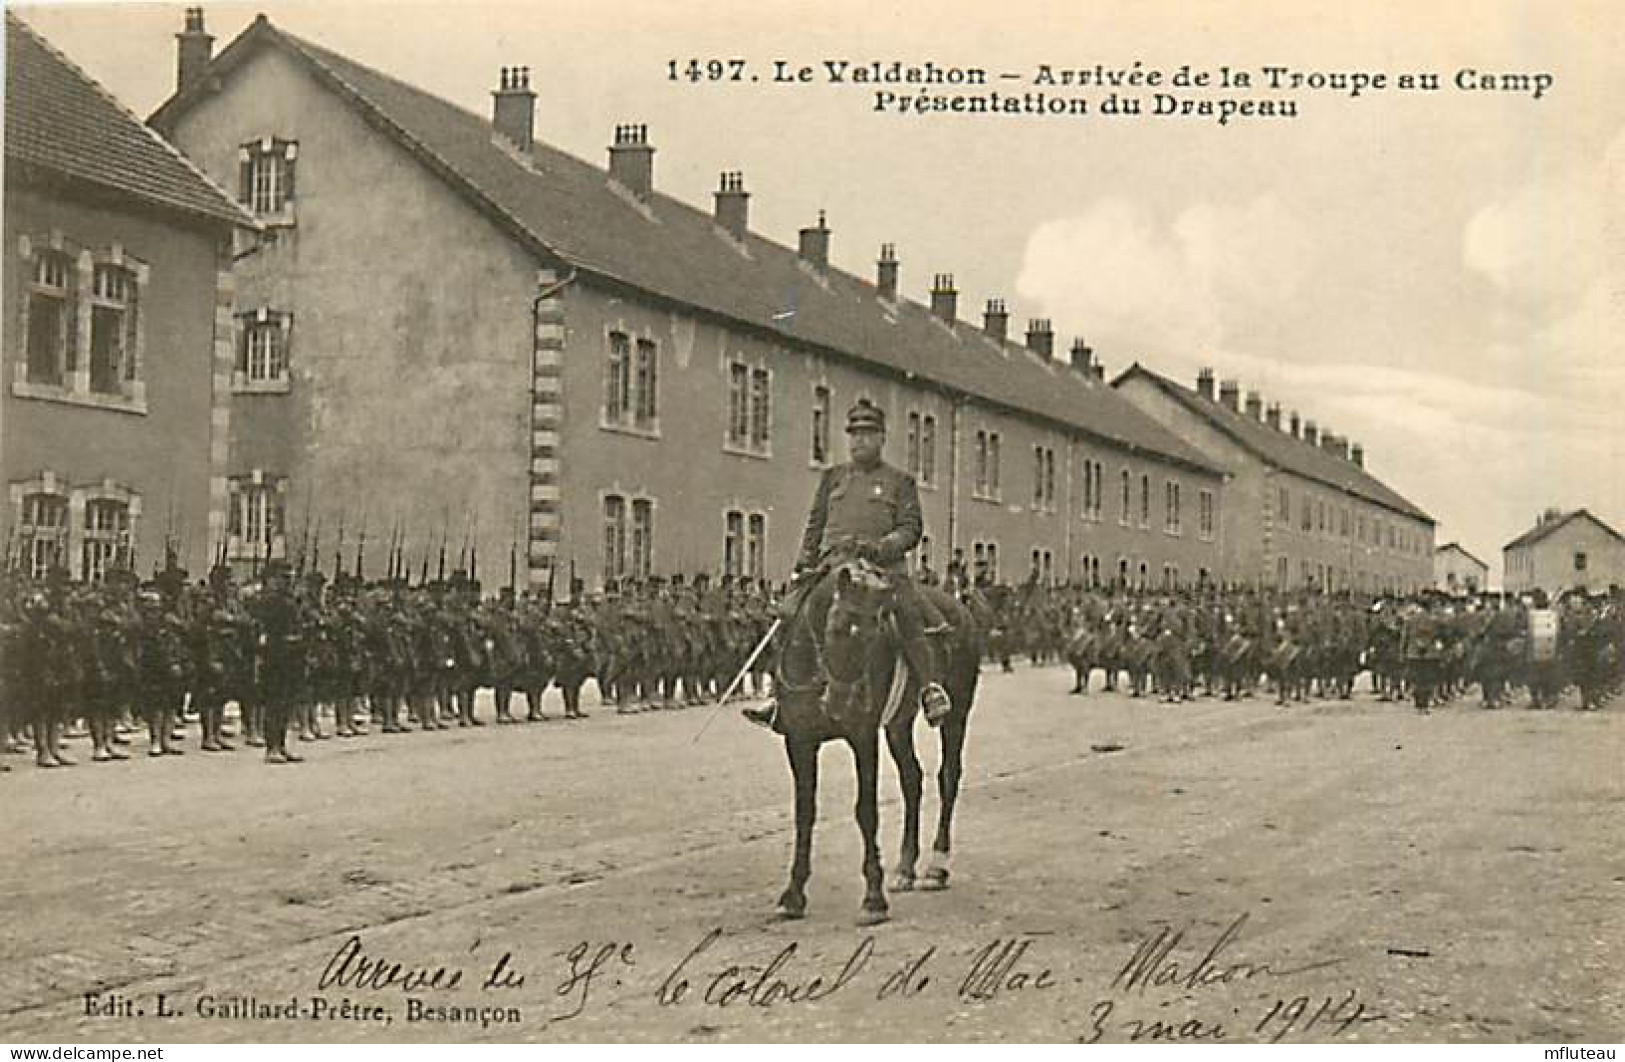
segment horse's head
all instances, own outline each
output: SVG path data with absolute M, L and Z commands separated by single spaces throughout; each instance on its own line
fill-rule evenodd
M 883 646 L 890 650 L 890 642 L 886 635 L 886 615 L 894 592 L 883 570 L 865 561 L 847 561 L 838 566 L 831 578 L 831 598 L 824 625 L 824 653 L 829 682 L 828 711 L 836 720 L 853 719 L 873 707 L 869 702 L 886 691 L 865 688 L 870 678 L 875 650 Z

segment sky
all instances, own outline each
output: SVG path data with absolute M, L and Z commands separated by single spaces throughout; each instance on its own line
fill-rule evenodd
M 1015 332 L 1034 316 L 1052 319 L 1061 349 L 1084 336 L 1113 375 L 1136 361 L 1189 383 L 1202 366 L 1365 446 L 1368 469 L 1437 518 L 1439 543 L 1458 540 L 1500 575 L 1500 550 L 1546 507 L 1587 508 L 1625 533 L 1625 100 L 1618 57 L 1625 54 L 1625 8 L 1611 0 L 1559 2 L 1174 3 L 1086 4 L 1025 0 L 929 3 L 621 0 L 413 4 L 328 0 L 322 3 L 205 4 L 220 50 L 261 11 L 282 27 L 488 116 L 500 66 L 529 66 L 540 138 L 602 166 L 615 124 L 648 125 L 658 189 L 708 210 L 721 170 L 743 170 L 755 231 L 788 245 L 825 210 L 834 265 L 869 277 L 881 242 L 896 243 L 905 294 L 925 302 L 933 274 L 953 273 L 967 319 L 991 296 L 1008 302 Z M 172 92 L 180 5 L 60 3 L 11 7 L 142 117 Z M 825 59 L 986 69 L 985 87 L 933 86 L 933 93 L 1038 92 L 1087 101 L 1088 114 L 1056 116 L 876 111 L 876 85 L 829 84 Z M 1134 70 L 1166 81 L 1116 90 L 1142 102 L 1140 117 L 1102 114 L 1110 88 L 1040 86 L 1040 71 Z M 1158 91 L 1185 101 L 1295 102 L 1294 118 L 1154 115 Z M 1389 84 L 1361 91 L 1270 87 L 1266 67 L 1311 74 L 1385 73 Z M 1192 72 L 1249 72 L 1249 88 L 1177 88 L 1166 83 L 1187 63 Z M 744 80 L 687 81 L 689 60 L 744 59 Z M 1481 87 L 1506 73 L 1552 75 L 1547 89 Z M 815 68 L 812 83 L 775 83 L 774 61 Z M 1400 73 L 1439 75 L 1438 90 L 1398 89 Z

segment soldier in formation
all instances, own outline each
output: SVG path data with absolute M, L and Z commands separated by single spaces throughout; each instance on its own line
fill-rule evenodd
M 566 600 L 509 587 L 488 598 L 466 573 L 415 582 L 401 573 L 367 583 L 335 566 L 332 579 L 273 560 L 240 583 L 223 564 L 194 586 L 173 558 L 147 582 L 117 567 L 96 583 L 75 583 L 57 569 L 36 580 L 15 571 L 0 573 L 0 730 L 7 752 L 30 748 L 42 769 L 73 765 L 64 740 L 83 723 L 95 761 L 125 759 L 135 724 L 144 724 L 150 757 L 178 756 L 194 719 L 202 753 L 232 752 L 236 741 L 263 750 L 266 763 L 300 763 L 291 739 L 309 743 L 379 730 L 388 733 L 486 725 L 476 707 L 478 690 L 491 689 L 498 724 L 542 721 L 546 691 L 559 688 L 566 719 L 583 719 L 582 690 L 591 679 L 603 702 L 625 712 L 699 704 L 718 696 L 768 630 L 777 606 L 765 580 L 708 577 L 631 580 L 589 599 L 576 579 Z M 767 660 L 745 683 L 749 694 L 765 695 Z M 241 731 L 227 730 L 228 708 L 235 704 Z

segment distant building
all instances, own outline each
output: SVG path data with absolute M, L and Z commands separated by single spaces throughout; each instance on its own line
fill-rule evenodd
M 1433 585 L 1434 519 L 1365 470 L 1364 448 L 1292 414 L 1284 424 L 1278 404 L 1266 407 L 1261 396 L 1252 391 L 1243 403 L 1238 383 L 1226 380 L 1216 389 L 1212 370 L 1203 369 L 1193 390 L 1136 363 L 1114 380 L 1115 390 L 1233 475 L 1227 485 L 1222 568 L 1243 583 L 1287 589 L 1308 587 L 1365 592 L 1408 592 Z
M 1458 543 L 1451 542 L 1437 548 L 1434 555 L 1434 585 L 1436 589 L 1452 595 L 1475 595 L 1488 586 L 1488 566 L 1474 556 Z
M 144 574 L 164 559 L 166 543 L 195 574 L 206 567 L 224 529 L 234 301 L 230 270 L 234 231 L 256 223 L 233 199 L 51 45 L 8 11 L 6 19 L 3 332 L 0 341 L 0 470 L 9 496 L 0 514 L 10 562 L 36 574 L 60 567 L 75 577 L 96 581 L 113 565 L 131 565 Z
M 488 116 L 477 115 L 258 19 L 218 55 L 188 67 L 202 15 L 188 13 L 177 91 L 150 119 L 245 203 L 267 228 L 266 244 L 242 259 L 229 486 L 249 514 L 273 506 L 271 542 L 253 537 L 264 522 L 233 521 L 232 554 L 287 551 L 294 528 L 367 520 L 372 544 L 399 533 L 413 573 L 446 542 L 449 568 L 475 543 L 487 585 L 503 577 L 516 540 L 520 580 L 543 586 L 560 567 L 592 586 L 624 576 L 697 571 L 783 578 L 789 571 L 821 469 L 844 458 L 844 412 L 865 396 L 888 413 L 887 458 L 919 481 L 928 537 L 916 558 L 943 572 L 957 549 L 1012 582 L 1028 576 L 1162 586 L 1218 577 L 1223 471 L 1108 387 L 1087 346 L 1059 352 L 1049 322 L 1031 321 L 1023 343 L 1011 340 L 1007 308 L 994 299 L 978 324 L 960 320 L 953 276 L 937 273 L 926 305 L 903 296 L 895 248 L 883 246 L 872 280 L 830 266 L 831 230 L 821 214 L 789 248 L 751 232 L 743 176 L 723 173 L 711 212 L 661 194 L 654 180 L 655 147 L 643 125 L 617 126 L 604 168 L 576 159 L 538 139 L 528 69 L 503 69 Z M 370 547 L 367 574 L 382 574 L 386 550 Z
M 1537 520 L 1535 526 L 1503 547 L 1504 572 L 1503 585 L 1508 592 L 1520 593 L 1538 588 L 1553 596 L 1570 589 L 1579 588 L 1591 592 L 1605 590 L 1614 585 L 1625 586 L 1625 537 L 1584 509 L 1565 512 L 1559 509 L 1547 509 Z

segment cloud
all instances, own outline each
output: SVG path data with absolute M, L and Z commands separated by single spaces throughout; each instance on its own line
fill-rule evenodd
M 1309 226 L 1272 195 L 1239 205 L 1195 204 L 1171 219 L 1160 219 L 1143 207 L 1118 197 L 1098 200 L 1078 215 L 1044 222 L 1029 237 L 1016 287 L 1022 296 L 1041 305 L 1052 317 L 1086 323 L 1087 328 L 1161 347 L 1190 348 L 1221 344 L 1298 289 L 1309 269 L 1313 245 Z
M 1462 253 L 1467 268 L 1488 278 L 1502 294 L 1527 305 L 1537 313 L 1553 304 L 1564 305 L 1599 277 L 1622 269 L 1621 249 L 1625 244 L 1625 131 L 1623 127 L 1594 162 L 1543 175 L 1474 213 L 1464 227 Z

